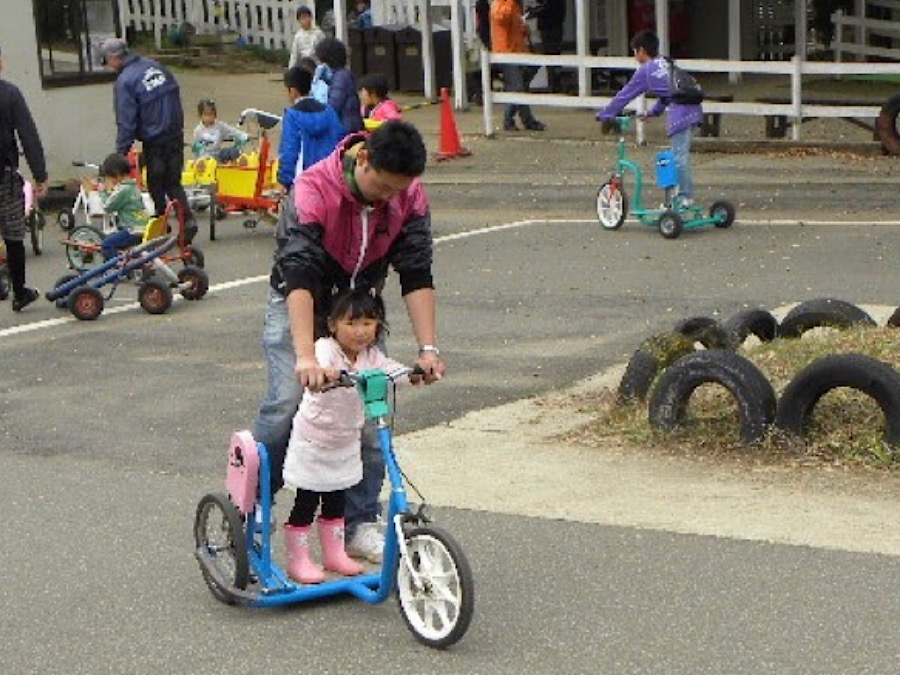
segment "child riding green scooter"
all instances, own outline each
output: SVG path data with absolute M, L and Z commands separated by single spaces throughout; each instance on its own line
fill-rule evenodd
M 666 133 L 669 138 L 677 170 L 677 206 L 685 208 L 692 206 L 694 201 L 694 187 L 690 161 L 690 152 L 694 128 L 702 123 L 703 113 L 701 103 L 681 103 L 673 101 L 671 97 L 670 60 L 658 55 L 659 41 L 656 35 L 650 31 L 641 31 L 634 36 L 630 43 L 635 59 L 640 65 L 627 83 L 606 107 L 597 112 L 596 119 L 602 122 L 611 122 L 619 115 L 626 105 L 639 95 L 648 94 L 657 96 L 657 100 L 644 117 L 657 117 L 667 110 Z

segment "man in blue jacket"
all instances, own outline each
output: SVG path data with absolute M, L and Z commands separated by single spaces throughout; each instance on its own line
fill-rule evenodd
M 100 45 L 100 52 L 107 67 L 117 72 L 114 95 L 117 128 L 116 153 L 126 156 L 136 140 L 141 142 L 143 158 L 147 174 L 147 186 L 155 206 L 156 215 L 163 215 L 168 200 L 178 200 L 185 212 L 187 239 L 192 240 L 197 230 L 181 180 L 184 161 L 184 116 L 179 86 L 171 72 L 156 61 L 130 53 L 125 39 L 109 38 Z

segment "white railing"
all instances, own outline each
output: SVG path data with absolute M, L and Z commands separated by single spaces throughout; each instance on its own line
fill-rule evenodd
M 289 49 L 295 29 L 295 3 L 290 0 L 120 0 L 123 27 L 132 27 L 140 31 L 154 31 L 157 48 L 161 47 L 161 36 L 186 21 L 192 24 L 199 34 L 214 34 L 218 32 L 225 32 L 238 34 L 250 43 L 273 49 Z
M 900 61 L 900 49 L 870 45 L 872 34 L 888 37 L 894 40 L 900 39 L 900 22 L 867 18 L 863 16 L 844 15 L 843 11 L 839 10 L 830 16 L 835 28 L 835 32 L 831 47 L 834 52 L 834 61 L 841 62 L 843 53 L 854 55 L 859 61 L 869 57 L 894 59 Z M 900 2 L 887 3 L 880 1 L 879 6 L 900 9 Z M 852 35 L 852 40 L 846 39 Z M 900 64 L 897 71 L 900 72 Z
M 557 107 L 598 109 L 610 102 L 611 97 L 590 95 L 587 89 L 591 80 L 589 73 L 590 69 L 609 69 L 633 71 L 636 67 L 633 59 L 625 57 L 582 57 L 571 55 L 500 54 L 483 50 L 481 63 L 485 135 L 493 135 L 493 104 L 522 103 Z M 799 141 L 802 118 L 820 117 L 873 119 L 879 116 L 881 105 L 829 105 L 803 102 L 802 77 L 810 75 L 830 76 L 853 75 L 898 74 L 898 64 L 806 62 L 795 56 L 790 62 L 779 61 L 679 60 L 679 65 L 690 72 L 751 73 L 785 76 L 790 82 L 790 103 L 771 103 L 744 101 L 732 102 L 704 101 L 704 112 L 758 116 L 786 116 L 792 128 L 791 138 Z M 550 94 L 495 92 L 491 90 L 491 66 L 503 64 L 573 67 L 588 74 L 579 77 L 583 89 L 577 96 Z M 645 98 L 640 97 L 627 106 L 632 110 L 644 110 L 647 106 Z M 643 141 L 642 125 L 638 124 L 638 140 Z

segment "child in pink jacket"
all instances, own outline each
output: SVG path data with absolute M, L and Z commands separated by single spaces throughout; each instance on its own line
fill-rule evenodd
M 360 77 L 357 83 L 358 93 L 361 104 L 361 115 L 364 121 L 371 120 L 378 123 L 389 120 L 398 120 L 403 118 L 400 106 L 394 100 L 389 97 L 387 77 L 380 73 L 369 73 Z
M 344 547 L 344 524 L 345 490 L 363 480 L 360 433 L 364 423 L 363 405 L 355 388 L 338 387 L 315 393 L 306 391 L 295 416 L 283 470 L 285 486 L 296 490 L 295 504 L 284 527 L 289 578 L 304 584 L 320 583 L 325 577 L 323 568 L 349 577 L 363 572 L 363 566 L 349 557 Z M 378 368 L 389 374 L 403 368 L 403 364 L 388 358 L 375 344 L 386 330 L 383 300 L 369 291 L 349 290 L 334 297 L 328 317 L 328 336 L 315 342 L 316 359 L 329 373 L 329 379 L 337 379 L 341 371 L 356 372 Z M 316 509 L 322 505 L 318 520 L 319 538 L 322 549 L 322 567 L 313 561 L 309 549 L 309 536 Z M 412 378 L 404 376 L 397 381 L 409 382 Z

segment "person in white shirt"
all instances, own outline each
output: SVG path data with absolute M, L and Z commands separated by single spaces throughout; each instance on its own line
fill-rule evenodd
M 325 37 L 323 31 L 314 24 L 312 11 L 308 6 L 302 5 L 296 10 L 296 19 L 299 27 L 294 36 L 288 68 L 299 66 L 299 60 L 304 57 L 315 58 L 315 45 Z
M 365 568 L 349 557 L 344 546 L 345 490 L 359 483 L 363 476 L 360 433 L 365 421 L 362 401 L 355 388 L 338 387 L 316 392 L 306 391 L 295 415 L 283 469 L 284 486 L 296 490 L 295 503 L 284 528 L 289 578 L 304 584 L 320 583 L 326 578 L 322 568 L 346 576 L 359 575 Z M 336 380 L 342 371 L 354 373 L 378 368 L 389 374 L 401 370 L 404 365 L 387 357 L 376 344 L 387 330 L 383 299 L 371 290 L 349 289 L 333 297 L 327 321 L 328 335 L 315 341 L 316 359 L 325 370 L 329 380 Z M 309 537 L 316 510 L 322 505 L 318 520 L 319 538 L 322 549 L 322 567 L 313 561 L 309 549 Z M 421 383 L 421 376 L 406 375 L 396 378 L 398 382 Z

